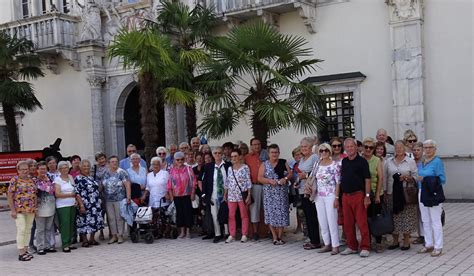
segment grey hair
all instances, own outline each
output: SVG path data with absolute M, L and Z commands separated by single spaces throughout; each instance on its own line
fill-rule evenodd
M 91 162 L 89 160 L 85 159 L 84 159 L 80 161 L 79 167 L 82 168 L 85 163 L 89 163 L 87 164 L 91 165 Z
M 61 169 L 61 167 L 66 166 L 69 168 L 70 168 L 69 163 L 68 161 L 60 161 L 57 166 L 58 169 Z
M 413 148 L 423 148 L 423 143 L 421 142 L 416 142 L 415 144 L 414 142 Z
M 396 146 L 398 144 L 403 144 L 401 145 L 406 146 L 405 142 L 402 140 L 397 140 L 396 142 L 395 140 L 394 146 Z
M 157 148 L 156 151 L 157 156 L 159 152 L 163 152 L 167 153 L 167 149 L 165 147 L 161 146 Z
M 156 156 L 152 158 L 150 162 L 150 166 L 151 165 L 155 162 L 157 162 L 161 165 L 163 161 L 162 160 L 160 157 Z
M 25 166 L 29 167 L 29 165 L 27 161 L 19 161 L 16 166 L 16 168 L 18 171 L 21 166 Z
M 130 155 L 130 159 L 135 158 L 133 157 L 137 157 L 141 159 L 141 157 L 138 153 L 134 153 Z
M 346 138 L 344 141 L 344 145 L 346 145 L 348 143 L 353 143 L 357 148 L 357 143 L 356 139 L 349 137 L 350 138 Z
M 301 139 L 300 144 L 305 143 L 306 143 L 312 146 L 314 143 L 314 139 L 311 137 L 305 137 Z
M 221 150 L 222 152 L 223 148 L 220 146 L 216 146 L 212 151 L 213 154 L 215 150 Z
M 189 144 L 187 142 L 183 142 L 179 144 L 179 148 L 183 146 L 185 146 L 189 147 Z
M 37 164 L 37 161 L 33 159 L 29 158 L 30 159 L 24 160 L 27 162 L 28 166 L 35 165 Z
M 197 137 L 193 137 L 193 139 L 192 137 L 190 141 L 193 142 L 191 141 L 196 140 L 200 142 L 199 138 Z
M 430 145 L 434 147 L 435 148 L 437 148 L 437 144 L 435 140 L 429 139 L 428 139 L 423 142 L 423 146 L 428 145 Z

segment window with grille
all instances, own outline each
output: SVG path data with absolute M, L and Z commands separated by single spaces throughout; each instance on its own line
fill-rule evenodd
M 330 138 L 335 136 L 342 137 L 355 137 L 354 110 L 354 101 L 352 92 L 348 92 L 346 93 L 342 93 L 330 94 L 325 97 L 324 109 L 323 116 L 323 120 L 326 124 L 322 132 L 321 136 Z
M 3 153 L 9 151 L 9 140 L 6 126 L 0 126 L 0 147 Z

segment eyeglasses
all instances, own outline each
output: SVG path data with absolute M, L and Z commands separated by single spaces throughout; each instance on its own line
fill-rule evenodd
M 319 153 L 323 153 L 324 152 L 328 153 L 331 152 L 327 149 L 321 149 L 320 148 Z
M 166 155 L 166 153 L 165 152 L 162 152 L 158 153 L 158 155 Z
M 410 139 L 406 141 L 409 143 L 415 143 L 418 141 L 415 139 Z
M 434 147 L 432 146 L 425 146 L 422 148 L 427 149 L 434 149 Z
M 373 150 L 374 148 L 375 147 L 371 146 L 364 145 L 364 148 L 367 149 Z
M 332 147 L 335 148 L 339 148 L 343 145 L 341 144 L 333 144 Z

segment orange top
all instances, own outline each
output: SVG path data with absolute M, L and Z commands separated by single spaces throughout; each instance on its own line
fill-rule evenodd
M 259 168 L 262 163 L 260 159 L 260 153 L 250 152 L 245 156 L 244 160 L 245 162 L 248 166 L 250 170 L 250 173 L 252 184 L 259 184 L 258 181 L 258 172 Z

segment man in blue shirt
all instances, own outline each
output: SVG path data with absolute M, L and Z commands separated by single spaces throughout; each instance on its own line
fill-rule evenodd
M 131 161 L 130 157 L 132 154 L 137 152 L 137 149 L 135 145 L 131 144 L 130 143 L 127 147 L 127 157 L 121 160 L 120 159 L 119 167 L 122 169 L 126 170 L 131 167 Z M 146 162 L 141 157 L 140 161 L 140 165 L 145 168 L 146 168 Z

